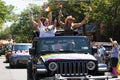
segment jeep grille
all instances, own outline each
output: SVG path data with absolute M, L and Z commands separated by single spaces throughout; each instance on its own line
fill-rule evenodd
M 63 76 L 83 76 L 88 74 L 87 63 L 87 61 L 64 61 L 60 62 L 57 62 L 58 66 L 57 73 L 62 75 Z

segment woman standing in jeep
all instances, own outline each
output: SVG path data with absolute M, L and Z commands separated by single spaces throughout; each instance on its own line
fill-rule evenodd
M 89 14 L 87 15 L 86 16 L 80 23 L 74 23 L 75 18 L 71 16 L 67 16 L 66 20 L 65 18 L 65 23 L 61 21 L 62 10 L 60 10 L 59 13 L 58 20 L 58 24 L 59 22 L 60 26 L 62 26 L 64 30 L 64 35 L 73 35 L 74 33 L 74 29 L 81 27 L 89 17 Z
M 55 18 L 54 23 L 55 24 L 51 25 L 52 21 L 52 14 L 53 13 L 49 12 L 49 19 L 47 18 L 41 17 L 42 13 L 44 10 L 43 8 L 42 10 L 40 10 L 38 18 L 38 22 L 34 21 L 32 15 L 32 11 L 30 11 L 30 20 L 35 28 L 40 32 L 39 37 L 50 37 L 55 36 L 56 28 L 56 20 Z

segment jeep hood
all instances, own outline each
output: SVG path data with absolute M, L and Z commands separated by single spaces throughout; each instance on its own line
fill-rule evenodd
M 90 54 L 82 54 L 78 53 L 80 54 L 76 53 L 71 54 L 73 53 L 69 54 L 46 54 L 41 56 L 42 60 L 45 62 L 53 60 L 96 60 L 94 61 L 98 60 L 93 56 Z

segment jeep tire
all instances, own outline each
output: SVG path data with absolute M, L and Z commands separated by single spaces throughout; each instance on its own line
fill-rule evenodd
M 9 64 L 10 68 L 14 68 L 15 67 L 12 63 L 11 65 L 11 61 Z
M 33 80 L 39 80 L 39 77 L 37 73 L 35 72 L 33 72 Z
M 28 62 L 27 67 L 27 80 L 33 80 L 32 73 L 32 63 L 30 62 Z

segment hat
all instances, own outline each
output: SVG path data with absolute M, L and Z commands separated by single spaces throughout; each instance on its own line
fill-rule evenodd
M 66 20 L 75 20 L 75 18 L 71 16 L 67 16 Z
M 113 42 L 114 45 L 118 45 L 117 41 L 116 40 L 114 41 Z

